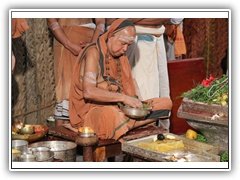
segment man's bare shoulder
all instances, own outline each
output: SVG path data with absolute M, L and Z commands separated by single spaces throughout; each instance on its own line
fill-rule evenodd
M 99 58 L 99 52 L 96 46 L 93 46 L 89 47 L 89 48 L 86 53 L 86 58 L 89 59 L 93 59 L 98 60 Z

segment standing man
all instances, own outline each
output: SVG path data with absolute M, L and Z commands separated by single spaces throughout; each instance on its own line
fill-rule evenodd
M 167 116 L 173 104 L 169 98 L 158 98 L 147 100 L 147 102 L 152 108 L 153 112 L 145 119 L 141 121 L 137 121 L 129 118 L 123 113 L 117 105 L 119 102 L 129 106 L 138 108 L 142 108 L 142 102 L 136 98 L 136 88 L 131 73 L 131 68 L 127 57 L 125 54 L 129 45 L 133 43 L 136 35 L 134 24 L 130 21 L 123 19 L 118 19 L 112 23 L 107 32 L 100 37 L 97 42 L 92 44 L 85 48 L 82 53 L 74 68 L 70 94 L 70 121 L 72 126 L 79 127 L 88 126 L 92 128 L 101 139 L 114 139 L 119 140 L 123 134 L 132 129 L 155 121 L 160 116 Z
M 62 117 L 68 117 L 69 115 L 68 111 L 69 107 L 69 93 L 72 76 L 73 67 L 76 61 L 77 57 L 81 52 L 84 47 L 91 42 L 95 42 L 98 37 L 104 32 L 105 28 L 105 19 L 80 18 L 63 18 L 59 19 L 48 19 L 48 24 L 49 28 L 52 32 L 55 38 L 54 45 L 55 76 L 56 88 L 56 95 L 57 103 L 55 111 L 55 116 Z
M 164 24 L 169 23 L 170 18 L 152 18 L 134 19 L 129 19 L 134 22 L 136 30 L 137 36 L 135 42 L 129 49 L 127 53 L 132 67 L 132 72 L 135 79 L 139 88 L 140 94 L 140 98 L 143 100 L 154 98 L 164 97 L 168 98 L 170 97 L 169 82 L 167 64 L 166 51 L 164 43 L 163 35 L 165 30 Z M 168 119 L 159 121 L 160 125 L 164 127 L 165 129 L 169 129 L 170 122 Z
M 186 47 L 184 38 L 182 30 L 183 28 L 183 19 L 185 18 L 171 18 L 170 20 L 170 24 L 165 25 L 166 30 L 165 28 L 164 38 L 167 56 L 167 60 L 169 60 L 182 59 L 182 55 L 185 55 L 186 53 Z

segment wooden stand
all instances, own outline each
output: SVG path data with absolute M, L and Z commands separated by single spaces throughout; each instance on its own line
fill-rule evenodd
M 98 143 L 98 139 L 96 135 L 91 136 L 87 137 L 82 137 L 80 132 L 77 136 L 75 141 L 77 145 L 79 145 L 83 147 L 83 161 L 85 161 L 92 162 L 93 160 L 93 147 Z
M 182 104 L 179 108 L 178 111 L 178 117 L 183 118 L 185 118 L 188 124 L 193 128 L 201 132 L 207 138 L 208 142 L 208 143 L 220 148 L 221 152 L 222 151 L 228 150 L 229 142 L 229 132 L 228 123 L 229 125 L 228 116 L 228 107 L 224 107 L 219 105 L 210 105 L 202 103 L 196 102 L 191 101 L 186 99 L 183 99 Z M 218 116 L 214 119 L 213 117 L 218 114 L 222 114 L 222 116 Z
M 56 128 L 50 128 L 49 131 L 49 137 L 60 137 L 61 139 L 68 140 L 76 142 L 79 146 L 83 147 L 83 160 L 86 161 L 96 161 L 94 162 L 104 161 L 108 158 L 108 161 L 114 161 L 114 158 L 122 153 L 121 147 L 121 143 L 118 141 L 111 139 L 103 140 L 99 139 L 97 144 L 91 144 L 93 145 L 87 144 L 85 142 L 84 147 L 82 143 L 83 142 L 79 142 L 79 137 L 77 133 L 65 128 L 66 127 L 60 126 Z M 129 132 L 128 135 L 124 136 L 123 140 L 129 140 L 156 134 L 164 133 L 165 131 L 164 129 L 152 125 L 146 127 L 138 128 Z

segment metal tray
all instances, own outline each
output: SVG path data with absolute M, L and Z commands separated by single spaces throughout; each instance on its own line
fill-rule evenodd
M 143 138 L 138 139 L 125 142 L 122 145 L 122 151 L 136 157 L 147 160 L 147 161 L 172 162 L 177 162 L 181 161 L 186 162 L 219 162 L 220 160 L 220 156 L 218 155 L 219 151 L 219 149 L 209 144 L 198 142 L 194 140 L 189 140 L 184 137 L 169 133 L 164 133 L 165 136 L 169 135 L 177 139 L 182 140 L 185 147 L 181 150 L 176 150 L 165 152 L 159 152 L 145 149 L 138 146 L 139 142 L 151 142 L 157 139 L 157 135 L 154 135 Z

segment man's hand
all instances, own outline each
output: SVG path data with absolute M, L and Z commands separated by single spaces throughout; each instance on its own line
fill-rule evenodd
M 137 108 L 141 108 L 143 106 L 141 101 L 138 99 L 134 97 L 132 97 L 125 95 L 124 98 L 123 102 L 124 104 L 129 106 L 132 107 Z
M 76 56 L 78 56 L 82 49 L 82 47 L 79 43 L 79 45 L 73 43 L 69 41 L 66 45 L 65 47 L 70 51 L 72 51 L 70 52 Z

